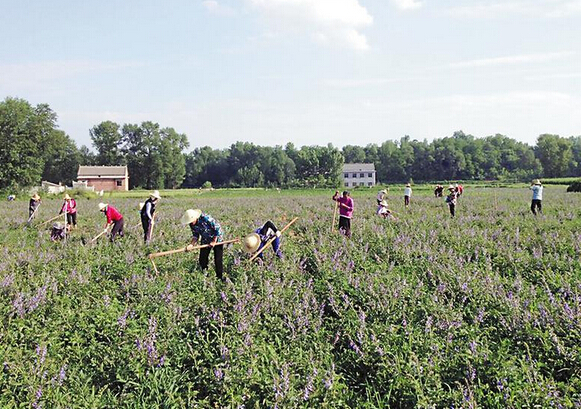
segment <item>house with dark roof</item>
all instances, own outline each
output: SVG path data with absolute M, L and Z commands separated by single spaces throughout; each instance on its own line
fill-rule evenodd
M 77 178 L 78 182 L 84 183 L 89 187 L 93 187 L 97 190 L 112 191 L 116 190 L 127 191 L 129 186 L 129 179 L 127 166 L 79 166 Z
M 362 186 L 371 187 L 376 185 L 376 171 L 373 163 L 347 163 L 343 165 L 343 179 L 345 187 L 351 187 Z

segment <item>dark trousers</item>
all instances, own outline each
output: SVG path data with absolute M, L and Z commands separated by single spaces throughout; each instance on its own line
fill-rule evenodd
M 348 237 L 351 237 L 351 222 L 350 224 L 351 219 L 340 215 L 339 220 L 339 230 L 340 232 Z
M 455 215 L 455 204 L 451 203 L 449 203 L 449 207 L 451 216 L 454 217 Z
M 404 196 L 404 205 L 407 206 L 410 204 L 410 197 L 408 196 Z
M 537 199 L 533 199 L 531 205 L 531 210 L 534 215 L 536 215 L 538 209 L 538 213 L 542 214 L 542 201 Z
M 214 253 L 214 259 L 217 278 L 221 280 L 223 279 L 223 245 L 216 245 L 213 247 Z M 208 268 L 209 259 L 209 255 L 212 247 L 206 247 L 201 249 L 200 248 L 199 262 L 202 269 L 205 270 Z
M 143 217 L 142 215 L 141 220 L 144 233 L 144 242 L 146 243 L 150 241 L 151 237 L 151 228 L 152 222 L 147 216 Z
M 124 233 L 123 235 L 124 219 L 122 218 L 119 220 L 114 222 L 110 237 L 110 242 L 114 242 L 116 234 L 123 238 Z
M 67 213 L 67 222 L 69 225 L 76 226 L 77 224 L 77 214 L 76 212 L 74 213 Z

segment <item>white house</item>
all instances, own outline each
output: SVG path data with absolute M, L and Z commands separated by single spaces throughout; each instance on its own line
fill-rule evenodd
M 371 187 L 376 185 L 376 172 L 375 167 L 373 163 L 352 163 L 348 164 L 344 164 L 343 169 L 343 176 L 344 186 L 347 187 L 364 186 Z

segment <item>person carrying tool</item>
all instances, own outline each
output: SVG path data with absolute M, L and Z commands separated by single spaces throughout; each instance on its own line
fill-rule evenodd
M 141 208 L 140 211 L 142 225 L 144 232 L 144 243 L 148 243 L 151 239 L 151 235 L 153 227 L 154 218 L 155 210 L 156 205 L 161 198 L 158 190 L 156 190 L 151 193 L 149 198 L 145 202 Z
M 37 210 L 41 203 L 41 197 L 37 194 L 39 193 L 33 193 L 35 194 L 31 196 L 31 198 L 29 202 L 29 217 L 28 222 L 31 222 Z
M 534 215 L 537 215 L 537 213 L 542 214 L 542 199 L 543 187 L 539 179 L 534 179 L 531 184 L 530 189 L 533 193 L 531 205 L 531 210 Z
M 109 204 L 99 203 L 99 210 L 105 214 L 107 220 L 104 229 L 106 230 L 113 223 L 113 227 L 110 234 L 110 241 L 114 242 L 116 236 L 123 237 L 124 235 L 123 229 L 124 227 L 124 220 L 122 214 L 114 207 Z
M 282 234 L 277 228 L 272 221 L 269 220 L 261 227 L 257 229 L 252 233 L 245 237 L 243 241 L 244 249 L 247 253 L 253 253 L 263 248 L 267 244 L 269 240 L 274 239 L 272 242 L 272 247 L 275 254 L 279 259 L 282 259 L 282 252 L 280 249 L 280 238 Z M 261 253 L 257 256 L 263 259 L 263 253 Z
M 181 223 L 190 227 L 193 237 L 190 245 L 185 248 L 189 250 L 198 244 L 210 246 L 200 249 L 199 263 L 202 270 L 207 270 L 210 251 L 213 249 L 214 253 L 214 259 L 217 278 L 223 281 L 223 249 L 224 233 L 219 223 L 209 215 L 204 213 L 199 209 L 187 209 L 181 219 Z
M 67 223 L 76 229 L 77 221 L 77 206 L 76 201 L 69 196 L 69 194 L 65 194 L 64 198 L 64 202 L 59 214 L 66 213 Z
M 338 203 L 340 216 L 339 219 L 339 231 L 343 234 L 349 238 L 351 237 L 351 220 L 353 212 L 354 204 L 353 200 L 350 196 L 350 193 L 347 191 L 343 191 L 342 196 L 339 196 L 339 191 L 336 191 L 332 199 Z
M 446 203 L 448 204 L 450 213 L 452 217 L 455 217 L 455 208 L 457 203 L 458 193 L 456 189 L 453 185 L 449 185 L 448 192 L 449 190 L 448 196 L 446 196 Z

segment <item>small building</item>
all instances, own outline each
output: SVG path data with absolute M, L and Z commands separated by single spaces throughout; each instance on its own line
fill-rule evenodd
M 41 181 L 41 190 L 49 194 L 57 194 L 65 192 L 66 187 L 60 184 L 61 183 L 57 184 L 47 181 Z
M 129 186 L 129 179 L 127 166 L 79 166 L 77 178 L 78 182 L 86 184 L 86 186 L 91 187 L 98 191 L 102 190 L 107 191 L 112 191 L 116 190 L 127 191 Z
M 350 163 L 348 164 L 344 164 L 343 169 L 343 179 L 345 187 L 351 187 L 362 186 L 371 187 L 376 185 L 376 171 L 373 163 Z

